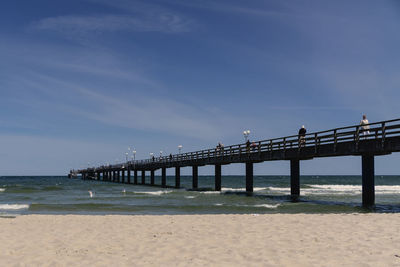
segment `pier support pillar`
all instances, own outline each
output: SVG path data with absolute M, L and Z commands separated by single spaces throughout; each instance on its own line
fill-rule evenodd
M 198 189 L 198 166 L 192 166 L 192 189 Z
M 138 183 L 138 172 L 135 168 L 134 173 L 134 184 L 137 185 Z
M 221 166 L 220 164 L 216 164 L 215 167 L 215 191 L 221 191 Z
M 117 182 L 120 183 L 121 171 L 118 170 L 117 173 Z
M 161 181 L 161 185 L 162 187 L 166 187 L 166 167 L 163 167 L 162 170 Z
M 120 171 L 122 172 L 122 176 L 121 183 L 125 183 L 125 170 Z
M 298 159 L 291 159 L 290 161 L 291 181 L 291 195 L 293 200 L 297 200 L 300 195 L 300 160 Z
M 129 167 L 128 166 L 127 173 L 127 183 L 130 184 L 131 182 L 131 171 Z
M 155 181 L 154 174 L 154 170 L 151 170 L 150 180 L 150 184 L 153 185 L 154 185 L 154 179 Z
M 145 182 L 145 170 L 142 170 L 142 183 L 144 186 Z
M 115 182 L 116 178 L 116 172 L 114 171 L 112 171 L 112 182 Z
M 97 172 L 97 180 L 101 181 L 100 180 L 101 173 L 99 172 Z
M 372 155 L 362 155 L 362 203 L 364 207 L 369 207 L 374 205 L 375 203 L 375 195 L 374 174 L 375 176 L 374 167 L 374 156 Z
M 175 167 L 175 188 L 180 188 L 180 167 Z
M 249 196 L 250 195 L 253 193 L 253 163 L 251 162 L 246 162 L 246 192 Z

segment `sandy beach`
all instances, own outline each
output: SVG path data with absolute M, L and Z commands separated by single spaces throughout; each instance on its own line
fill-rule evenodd
M 30 215 L 0 219 L 0 266 L 177 266 L 338 266 L 400 266 L 400 214 L 278 214 L 276 215 L 194 215 L 130 216 L 111 215 L 106 216 L 70 215 Z

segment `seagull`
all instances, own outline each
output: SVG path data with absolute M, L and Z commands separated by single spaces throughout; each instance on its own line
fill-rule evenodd
M 89 193 L 90 198 L 93 198 L 94 194 L 91 190 L 88 191 Z
M 124 189 L 122 190 L 123 194 L 126 194 L 126 190 Z

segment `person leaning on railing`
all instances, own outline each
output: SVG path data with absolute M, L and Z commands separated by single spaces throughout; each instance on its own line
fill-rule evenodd
M 306 139 L 305 141 L 306 130 L 304 125 L 303 124 L 301 128 L 300 128 L 298 133 L 299 137 L 299 146 L 305 146 L 305 143 Z

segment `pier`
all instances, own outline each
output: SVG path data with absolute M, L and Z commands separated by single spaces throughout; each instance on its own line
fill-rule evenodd
M 316 158 L 328 157 L 357 156 L 361 158 L 362 190 L 362 206 L 373 206 L 375 202 L 375 187 L 374 178 L 375 174 L 374 163 L 375 156 L 387 155 L 396 152 L 400 152 L 400 119 L 369 123 L 369 132 L 364 131 L 360 125 L 355 125 L 306 134 L 303 140 L 296 135 L 259 141 L 228 146 L 221 148 L 214 148 L 197 151 L 141 160 L 128 161 L 125 163 L 70 171 L 69 177 L 81 175 L 82 179 L 89 179 L 119 183 L 155 185 L 154 178 L 155 171 L 161 170 L 161 187 L 166 187 L 166 168 L 175 168 L 175 188 L 180 188 L 180 168 L 187 167 L 192 167 L 192 189 L 196 190 L 198 186 L 198 168 L 202 166 L 213 165 L 215 169 L 215 191 L 221 191 L 221 166 L 229 164 L 244 164 L 246 173 L 245 177 L 246 193 L 251 196 L 253 189 L 253 165 L 261 162 L 282 160 L 290 161 L 290 176 L 291 196 L 295 201 L 300 195 L 301 161 Z M 150 184 L 146 184 L 146 172 L 150 172 Z M 138 180 L 138 173 L 141 174 L 141 181 Z

